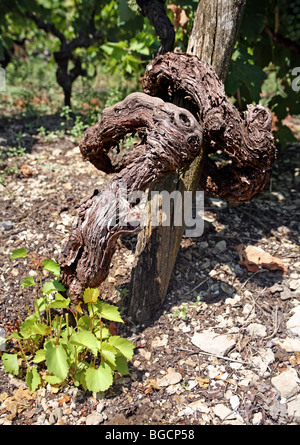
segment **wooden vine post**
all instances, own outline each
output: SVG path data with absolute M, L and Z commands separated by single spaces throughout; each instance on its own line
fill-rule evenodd
M 170 25 L 164 26 L 166 15 L 161 18 L 163 0 L 151 0 L 152 9 L 149 0 L 137 0 L 146 16 L 151 9 L 151 19 L 168 52 L 161 49 L 158 55 L 148 66 L 142 81 L 144 93 L 133 93 L 117 104 L 103 110 L 98 123 L 87 129 L 80 145 L 82 156 L 103 172 L 116 174 L 101 190 L 95 190 L 83 200 L 79 208 L 77 223 L 61 255 L 62 280 L 68 289 L 73 302 L 80 302 L 85 288 L 99 286 L 107 277 L 118 237 L 123 233 L 132 233 L 139 229 L 136 253 L 136 263 L 133 268 L 127 310 L 135 322 L 142 322 L 154 315 L 163 304 L 185 226 L 175 224 L 174 206 L 169 225 L 154 225 L 150 218 L 144 227 L 139 227 L 139 205 L 125 197 L 142 191 L 148 198 L 151 191 L 183 192 L 188 191 L 195 192 L 199 184 L 207 194 L 236 202 L 247 202 L 263 190 L 269 181 L 272 164 L 275 158 L 275 149 L 271 131 L 272 118 L 269 110 L 261 106 L 250 106 L 242 116 L 226 98 L 223 84 L 213 67 L 225 78 L 245 2 L 241 0 L 200 0 L 188 54 L 180 54 L 168 51 L 174 36 L 164 32 Z M 129 134 L 138 136 L 139 142 L 132 147 L 122 160 L 117 162 L 110 150 L 115 147 Z M 221 149 L 232 161 L 219 169 L 207 155 Z M 157 15 L 152 13 L 157 2 L 159 6 Z M 207 19 L 206 27 L 201 21 L 203 15 Z M 204 30 L 198 35 L 200 25 Z M 198 45 L 202 35 L 203 42 Z

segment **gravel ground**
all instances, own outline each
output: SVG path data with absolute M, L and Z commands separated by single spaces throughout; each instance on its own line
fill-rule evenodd
M 6 374 L 0 364 L 0 424 L 5 425 L 99 425 L 241 425 L 300 424 L 300 326 L 299 185 L 299 144 L 294 144 L 279 154 L 269 188 L 251 203 L 237 206 L 205 197 L 205 230 L 201 237 L 183 239 L 164 306 L 156 316 L 143 325 L 135 325 L 130 319 L 120 328 L 120 335 L 132 340 L 136 347 L 129 376 L 116 378 L 114 385 L 107 392 L 96 394 L 66 385 L 59 388 L 48 385 L 31 394 L 23 380 Z M 72 225 L 76 219 L 76 204 L 92 189 L 104 183 L 109 177 L 81 160 L 78 147 L 68 139 L 35 137 L 32 143 L 32 151 L 21 158 L 10 158 L 6 162 L 17 164 L 19 172 L 7 177 L 1 188 L 0 327 L 7 334 L 13 330 L 18 316 L 26 317 L 34 299 L 28 289 L 20 291 L 20 282 L 31 270 L 26 262 L 9 262 L 11 250 L 22 247 L 40 255 L 56 259 L 68 238 Z M 126 287 L 134 257 L 134 237 L 123 237 L 114 256 L 110 275 L 100 290 L 104 299 L 114 302 L 117 294 L 115 286 Z M 252 272 L 240 263 L 238 252 L 232 248 L 240 245 L 254 246 L 279 259 L 288 272 L 263 268 Z M 17 132 L 19 124 L 13 123 L 4 132 L 0 144 L 5 145 L 11 132 Z

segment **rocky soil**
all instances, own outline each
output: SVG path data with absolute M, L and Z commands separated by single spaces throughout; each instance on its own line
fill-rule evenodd
M 165 303 L 160 313 L 143 325 L 135 325 L 129 318 L 119 333 L 133 341 L 136 347 L 129 376 L 117 378 L 112 388 L 105 393 L 95 394 L 67 385 L 60 388 L 46 386 L 31 394 L 23 380 L 6 374 L 0 364 L 0 425 L 7 425 L 78 425 L 223 425 L 300 424 L 300 297 L 299 214 L 300 152 L 297 143 L 280 152 L 269 188 L 260 196 L 249 204 L 234 206 L 222 201 L 205 198 L 205 230 L 201 237 L 183 239 Z M 20 158 L 9 158 L 7 163 L 18 162 L 18 173 L 6 178 L 1 189 L 0 328 L 6 335 L 13 330 L 18 316 L 26 317 L 34 299 L 29 290 L 20 291 L 20 282 L 31 270 L 25 261 L 9 262 L 11 250 L 26 246 L 28 251 L 57 260 L 76 219 L 76 204 L 92 189 L 104 183 L 109 178 L 81 159 L 78 147 L 68 139 L 35 137 L 31 152 Z M 111 266 L 111 274 L 100 290 L 104 299 L 114 302 L 118 295 L 115 286 L 126 287 L 134 257 L 134 238 L 124 237 L 120 241 Z M 255 246 L 280 259 L 289 272 L 264 268 L 252 272 L 240 263 L 238 253 L 232 246 Z M 12 122 L 0 142 L 3 146 L 11 133 L 17 133 L 19 124 Z M 123 313 L 126 318 L 126 306 Z

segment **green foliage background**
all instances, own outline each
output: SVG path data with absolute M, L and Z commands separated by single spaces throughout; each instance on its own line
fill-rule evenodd
M 100 108 L 113 96 L 113 100 L 119 100 L 128 89 L 139 90 L 139 79 L 148 63 L 154 56 L 160 44 L 151 23 L 140 14 L 135 0 L 12 0 L 0 3 L 0 60 L 3 64 L 8 53 L 12 53 L 15 42 L 25 42 L 26 56 L 24 61 L 18 54 L 13 54 L 7 68 L 7 84 L 13 85 L 20 97 L 20 90 L 24 86 L 21 96 L 30 105 L 34 89 L 28 89 L 26 83 L 31 76 L 40 85 L 47 85 L 47 92 L 56 89 L 54 53 L 60 49 L 60 40 L 52 31 L 46 32 L 37 26 L 29 14 L 34 14 L 64 35 L 66 41 L 72 41 L 90 33 L 91 24 L 101 33 L 101 38 L 90 45 L 74 48 L 74 57 L 80 57 L 86 74 L 85 78 L 76 80 L 75 106 L 91 100 L 91 96 L 102 97 Z M 300 115 L 299 91 L 292 90 L 292 70 L 300 64 L 300 0 L 248 0 L 228 75 L 225 84 L 226 93 L 241 110 L 245 110 L 248 103 L 260 103 L 269 107 L 277 118 L 276 140 L 283 146 L 295 138 L 284 122 L 286 115 Z M 185 10 L 189 19 L 186 29 L 179 27 L 176 31 L 176 45 L 185 52 L 199 0 L 167 0 L 166 5 L 175 4 Z M 173 12 L 168 8 L 169 18 L 174 21 Z M 81 91 L 76 103 L 76 93 Z M 69 70 L 73 66 L 71 60 Z

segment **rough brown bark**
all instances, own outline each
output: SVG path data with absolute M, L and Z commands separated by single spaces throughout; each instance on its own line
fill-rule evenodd
M 157 307 L 162 306 L 170 280 L 171 272 L 165 273 L 165 268 L 161 266 L 162 262 L 156 261 L 157 267 L 154 271 L 151 257 L 144 255 L 143 251 L 150 251 L 154 254 L 152 243 L 155 247 L 155 255 L 159 258 L 164 258 L 172 272 L 175 263 L 181 240 L 185 230 L 184 224 L 182 227 L 171 227 L 168 231 L 161 227 L 146 227 L 138 235 L 138 246 L 136 258 L 137 263 L 132 272 L 128 305 L 128 312 L 135 320 L 140 321 L 146 320 L 154 312 Z M 242 16 L 245 0 L 199 0 L 197 11 L 192 32 L 189 41 L 188 54 L 196 55 L 201 60 L 210 64 L 216 73 L 224 80 L 229 65 L 238 29 Z M 179 179 L 175 174 L 171 174 L 164 182 L 165 189 L 170 192 L 177 189 L 184 185 L 184 189 L 195 193 L 202 171 L 207 155 L 207 143 L 202 148 L 201 155 L 196 158 Z M 178 97 L 175 92 L 170 99 L 176 103 L 189 109 L 191 104 L 186 101 L 184 97 Z M 218 190 L 222 189 L 222 184 L 218 180 Z M 204 176 L 202 181 L 208 184 L 208 180 Z M 152 297 L 147 301 L 147 295 Z M 140 285 L 147 282 L 147 286 Z M 162 15 L 167 14 L 162 10 Z M 172 243 L 167 242 L 172 238 Z
M 81 203 L 77 225 L 71 236 L 61 257 L 62 281 L 68 288 L 73 301 L 78 301 L 82 295 L 85 288 L 99 286 L 107 276 L 117 237 L 124 233 L 135 232 L 138 221 L 134 205 L 130 205 L 123 194 L 125 186 L 128 193 L 144 189 L 149 185 L 170 173 L 178 170 L 199 153 L 202 142 L 202 127 L 190 112 L 160 99 L 141 93 L 133 93 L 123 101 L 103 111 L 100 121 L 87 131 L 81 145 L 82 155 L 103 171 L 111 171 L 107 154 L 108 150 L 116 145 L 127 134 L 137 132 L 141 142 L 134 150 L 133 155 L 128 158 L 124 167 L 101 191 L 96 190 Z
M 207 194 L 229 201 L 242 202 L 248 202 L 264 189 L 270 178 L 271 169 L 275 156 L 274 144 L 271 132 L 272 118 L 270 111 L 262 106 L 249 105 L 247 110 L 242 116 L 238 111 L 226 98 L 223 85 L 214 71 L 196 57 L 185 55 L 179 56 L 171 53 L 163 57 L 159 57 L 148 66 L 142 83 L 145 92 L 172 102 L 175 98 L 182 98 L 200 122 L 204 124 L 204 136 L 212 151 L 220 150 L 228 156 L 231 162 L 220 170 L 211 160 L 207 160 L 200 182 L 202 187 Z
M 143 190 L 162 179 L 167 182 L 159 182 L 158 189 L 168 189 L 175 186 L 168 183 L 168 174 L 177 171 L 177 190 L 194 189 L 196 174 L 189 175 L 184 171 L 190 162 L 198 162 L 203 139 L 217 147 L 222 147 L 232 159 L 231 169 L 238 183 L 231 184 L 233 179 L 225 177 L 223 185 L 228 197 L 243 201 L 248 200 L 265 186 L 274 154 L 274 147 L 271 135 L 271 116 L 269 111 L 262 107 L 250 107 L 243 119 L 225 97 L 223 85 L 211 68 L 194 56 L 169 53 L 158 57 L 148 67 L 143 80 L 143 86 L 147 93 L 133 93 L 120 103 L 104 110 L 98 123 L 87 130 L 81 145 L 82 155 L 100 169 L 111 173 L 114 169 L 108 151 L 114 147 L 128 134 L 137 134 L 140 141 L 125 160 L 120 170 L 102 190 L 95 190 L 80 206 L 78 223 L 68 242 L 61 259 L 63 281 L 69 289 L 73 301 L 80 299 L 85 288 L 99 286 L 107 276 L 117 237 L 124 233 L 136 230 L 136 210 L 119 192 L 121 184 L 125 184 L 128 192 Z M 148 244 L 141 240 L 137 250 L 155 278 L 154 283 L 160 296 L 166 293 L 169 280 L 160 280 L 161 270 L 167 276 L 171 274 L 170 264 L 176 257 L 182 226 L 178 232 L 168 227 L 163 227 L 157 232 L 156 241 Z M 153 297 L 153 285 L 149 293 L 143 291 L 143 303 L 132 300 L 130 307 L 141 319 L 146 316 L 147 298 L 153 299 L 152 309 L 158 308 L 162 299 Z M 187 99 L 193 113 L 170 102 L 173 94 Z M 219 190 L 215 171 L 204 185 L 208 191 L 223 192 L 223 188 Z M 156 254 L 159 244 L 165 245 L 161 252 L 169 252 L 165 255 Z M 145 280 L 141 281 L 139 275 L 135 275 L 137 286 L 144 286 Z M 197 164 L 196 173 L 200 170 Z

